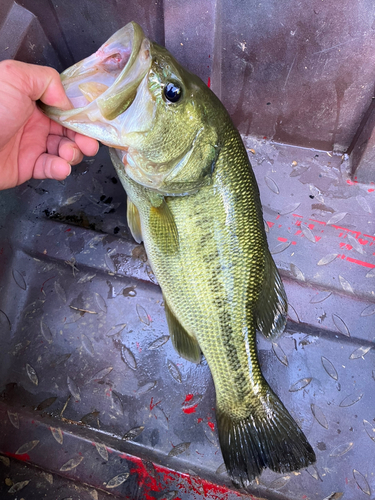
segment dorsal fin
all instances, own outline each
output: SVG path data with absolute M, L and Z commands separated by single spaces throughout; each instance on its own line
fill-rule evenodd
M 182 326 L 173 313 L 169 307 L 167 302 L 164 297 L 165 310 L 168 326 L 171 337 L 172 343 L 178 354 L 186 359 L 195 363 L 199 363 L 201 359 L 201 351 L 198 343 L 196 338 L 188 333 Z
M 265 277 L 263 287 L 258 300 L 255 312 L 257 327 L 266 338 L 276 339 L 284 330 L 286 322 L 287 308 L 287 298 L 281 278 L 270 253 L 266 250 L 264 275 Z

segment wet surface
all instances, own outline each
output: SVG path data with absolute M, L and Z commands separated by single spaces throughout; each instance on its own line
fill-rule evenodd
M 232 498 L 226 489 L 232 486 L 224 469 L 216 431 L 214 387 L 205 359 L 198 366 L 181 359 L 171 346 L 161 294 L 143 248 L 132 240 L 126 224 L 126 198 L 103 146 L 98 156 L 79 165 L 65 182 L 34 181 L 1 194 L 0 263 L 0 346 L 3 360 L 0 365 L 1 407 L 4 424 L 0 432 L 0 452 L 45 468 L 50 473 L 85 482 L 101 490 L 121 491 L 132 498 L 134 485 L 111 457 L 127 453 L 189 476 L 174 476 L 170 482 L 158 476 L 157 484 L 162 498 L 202 498 L 207 486 L 187 484 L 198 476 L 222 487 L 205 498 Z M 342 158 L 313 150 L 300 149 L 249 139 L 246 143 L 260 187 L 270 248 L 284 280 L 290 306 L 287 330 L 274 344 L 259 337 L 258 347 L 263 373 L 305 432 L 316 453 L 317 463 L 305 470 L 283 476 L 267 471 L 248 490 L 261 498 L 320 499 L 344 493 L 347 500 L 374 495 L 374 383 L 375 260 L 374 187 L 362 185 L 348 179 Z M 141 480 L 137 497 L 145 495 Z M 94 465 L 98 482 L 89 472 Z M 177 488 L 175 497 L 164 495 Z M 152 498 L 160 498 L 149 489 Z M 0 471 L 5 479 L 7 468 Z

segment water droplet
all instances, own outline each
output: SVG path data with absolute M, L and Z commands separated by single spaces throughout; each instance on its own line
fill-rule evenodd
M 29 484 L 30 480 L 26 480 L 20 482 L 14 483 L 8 491 L 8 493 L 12 494 L 22 490 L 23 488 Z
M 91 377 L 90 381 L 100 380 L 102 379 L 110 373 L 113 369 L 113 367 L 108 367 L 99 371 L 94 375 Z
M 83 346 L 89 354 L 93 356 L 95 355 L 95 351 L 92 343 L 90 339 L 84 334 L 82 334 L 82 344 Z
M 290 213 L 295 212 L 295 210 L 297 210 L 300 205 L 300 203 L 295 203 L 297 204 L 289 205 L 285 207 L 280 211 L 279 212 L 280 215 L 286 215 Z
M 327 373 L 332 379 L 337 380 L 338 380 L 338 375 L 336 370 L 331 361 L 326 358 L 326 357 L 322 356 L 321 359 L 321 360 L 323 367 Z
M 15 282 L 22 290 L 26 290 L 27 285 L 22 275 L 18 270 L 14 269 L 12 271 L 12 275 Z
M 291 242 L 287 242 L 289 241 L 285 242 L 282 242 L 278 244 L 272 249 L 270 253 L 273 255 L 280 253 L 286 250 L 291 244 Z
M 191 443 L 189 442 L 183 442 L 185 443 L 180 443 L 180 444 L 172 448 L 168 454 L 169 457 L 172 457 L 177 456 L 183 453 L 188 449 L 189 449 Z
M 311 410 L 313 415 L 317 421 L 323 428 L 328 429 L 328 423 L 327 419 L 324 414 L 322 409 L 318 406 L 314 404 L 311 404 Z
M 123 345 L 122 344 L 121 351 L 121 356 L 122 360 L 126 363 L 127 366 L 133 370 L 137 370 L 137 364 L 134 355 L 130 349 Z
M 141 395 L 146 393 L 156 387 L 157 383 L 157 381 L 155 380 L 150 382 L 143 384 L 145 385 L 140 386 L 136 392 L 137 395 Z
M 333 225 L 342 220 L 347 214 L 347 212 L 343 212 L 341 213 L 337 213 L 335 214 L 328 220 L 327 225 Z
M 328 254 L 320 259 L 317 264 L 318 266 L 326 265 L 332 262 L 337 258 L 338 254 L 336 253 L 331 253 L 333 254 Z
M 278 490 L 285 486 L 289 481 L 291 477 L 292 476 L 282 476 L 278 478 L 277 478 L 269 484 L 269 488 L 274 490 Z
M 95 445 L 96 449 L 101 457 L 104 459 L 102 460 L 108 461 L 108 452 L 107 448 L 104 444 L 96 442 L 95 441 Z
M 123 435 L 122 439 L 128 441 L 132 441 L 138 437 L 143 431 L 144 430 L 144 426 L 138 426 L 140 427 L 136 427 L 128 431 Z
M 150 320 L 148 315 L 145 309 L 139 303 L 138 305 L 137 303 L 136 308 L 140 321 L 142 322 L 148 326 L 150 325 Z
M 283 365 L 288 366 L 288 360 L 286 355 L 283 350 L 277 343 L 273 343 L 272 346 L 274 352 L 277 358 Z
M 75 401 L 79 401 L 81 400 L 80 393 L 79 389 L 76 383 L 75 383 L 73 379 L 71 379 L 68 375 L 67 380 L 67 384 L 70 392 Z
M 331 296 L 332 292 L 324 291 L 322 291 L 315 295 L 314 295 L 310 301 L 310 303 L 314 304 L 316 303 L 320 303 L 327 299 L 327 298 Z
M 299 380 L 289 388 L 289 391 L 292 392 L 296 392 L 303 389 L 308 385 L 309 385 L 312 379 L 311 377 L 307 377 L 309 378 L 304 378 Z
M 57 397 L 51 397 L 42 401 L 36 408 L 37 411 L 42 411 L 52 405 L 57 399 Z
M 362 346 L 353 351 L 349 357 L 349 359 L 357 359 L 365 356 L 372 348 L 372 346 Z
M 169 340 L 170 336 L 168 335 L 163 335 L 151 343 L 148 347 L 149 350 L 152 350 L 160 348 L 163 345 Z
M 366 317 L 375 314 L 375 304 L 371 304 L 365 308 L 361 313 L 360 316 L 362 317 Z
M 105 335 L 109 337 L 120 334 L 124 329 L 126 326 L 126 324 L 124 323 L 122 324 L 116 325 L 112 327 L 111 328 Z
M 7 412 L 9 419 L 11 423 L 15 428 L 19 429 L 19 418 L 17 413 L 10 412 L 9 409 Z
M 371 496 L 371 491 L 368 483 L 366 478 L 365 477 L 362 473 L 355 469 L 353 469 L 353 476 L 358 486 L 364 494 Z
M 39 440 L 35 440 L 26 443 L 19 448 L 15 453 L 17 455 L 21 455 L 29 452 L 36 447 L 39 442 Z
M 332 457 L 337 457 L 345 455 L 353 446 L 354 443 L 352 442 L 348 442 L 350 443 L 345 443 L 337 447 L 331 452 L 329 456 Z
M 107 307 L 106 303 L 104 299 L 100 294 L 96 293 L 93 295 L 95 296 L 95 300 L 99 308 L 102 312 L 107 313 Z
M 26 366 L 26 371 L 29 378 L 33 384 L 38 385 L 38 378 L 35 370 L 31 365 L 27 363 Z
M 53 337 L 50 329 L 41 319 L 40 323 L 41 333 L 42 335 L 48 343 L 51 343 L 53 339 Z
M 123 473 L 114 477 L 107 483 L 106 488 L 110 489 L 111 488 L 115 488 L 119 486 L 125 482 L 128 478 L 129 477 L 129 473 Z
M 64 471 L 69 471 L 75 468 L 81 463 L 84 458 L 83 456 L 79 456 L 75 458 L 73 458 L 71 459 L 64 464 L 60 469 L 60 471 L 66 472 Z
M 375 442 L 375 428 L 373 424 L 366 420 L 363 420 L 363 424 L 366 432 L 367 434 L 370 438 L 372 440 Z
M 350 337 L 350 332 L 347 326 L 343 320 L 337 315 L 336 314 L 332 314 L 332 316 L 333 322 L 339 332 L 346 336 Z
M 296 266 L 294 264 L 290 264 L 291 271 L 293 275 L 296 279 L 301 281 L 305 281 L 305 277 L 301 270 Z
M 170 360 L 168 360 L 167 363 L 167 367 L 171 375 L 177 382 L 182 383 L 182 377 L 180 371 L 176 365 Z
M 372 212 L 372 210 L 369 204 L 365 198 L 363 196 L 359 195 L 356 198 L 357 201 L 361 208 L 366 212 L 371 214 Z
M 63 443 L 63 434 L 60 428 L 58 428 L 50 427 L 50 428 L 52 435 L 57 442 L 62 445 Z
M 277 185 L 273 179 L 267 176 L 265 176 L 264 179 L 266 184 L 270 190 L 276 194 L 279 194 L 279 189 Z
M 358 392 L 356 393 L 350 394 L 350 395 L 346 397 L 340 402 L 339 406 L 342 407 L 348 407 L 353 405 L 360 401 L 362 399 L 363 395 L 363 394 Z
M 300 227 L 301 229 L 303 234 L 310 242 L 315 243 L 316 243 L 315 237 L 311 230 L 305 225 L 303 224 L 302 223 Z

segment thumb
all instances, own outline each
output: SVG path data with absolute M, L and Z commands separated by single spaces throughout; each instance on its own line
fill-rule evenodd
M 73 107 L 65 93 L 59 74 L 55 69 L 48 67 L 24 63 L 17 61 L 4 61 L 6 68 L 12 77 L 13 85 L 18 87 L 21 91 L 34 101 L 39 99 L 46 104 L 67 110 Z

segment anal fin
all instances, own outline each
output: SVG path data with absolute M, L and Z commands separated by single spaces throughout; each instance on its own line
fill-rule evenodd
M 143 239 L 142 235 L 140 217 L 138 210 L 131 200 L 128 197 L 127 202 L 127 219 L 130 230 L 133 237 L 137 243 L 141 243 Z
M 255 312 L 256 319 L 258 328 L 265 337 L 274 339 L 278 337 L 284 330 L 286 322 L 287 308 L 287 298 L 281 278 L 270 253 L 267 250 L 265 258 L 265 266 L 264 275 L 265 277 L 262 290 L 260 294 Z
M 195 363 L 199 363 L 201 359 L 201 350 L 197 341 L 195 337 L 191 335 L 184 329 L 171 310 L 168 305 L 164 297 L 165 310 L 168 326 L 171 337 L 172 343 L 179 355 L 188 360 Z

